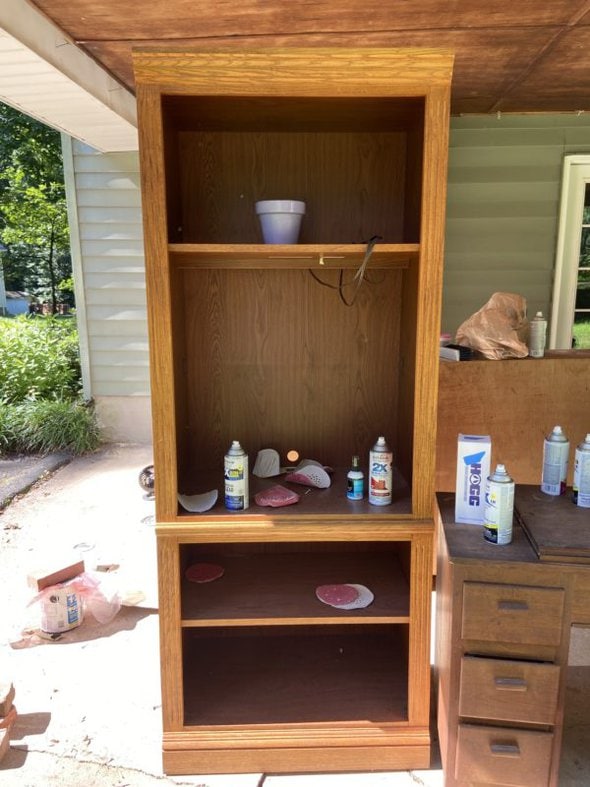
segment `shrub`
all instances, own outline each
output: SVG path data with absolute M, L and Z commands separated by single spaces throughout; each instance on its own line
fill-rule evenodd
M 17 418 L 14 405 L 8 405 L 0 401 L 0 454 L 9 453 L 15 451 L 16 437 L 18 430 L 18 424 L 15 422 Z
M 42 399 L 53 400 L 71 400 L 79 397 L 81 380 L 77 331 L 74 320 L 50 317 L 32 319 L 22 316 L 17 318 L 0 320 L 0 400 L 11 403 Z
M 77 401 L 60 401 L 40 400 L 17 404 L 0 403 L 0 453 L 38 453 L 43 454 L 56 450 L 60 450 L 75 454 L 80 454 L 95 450 L 100 442 L 100 434 L 92 407 Z
M 93 408 L 80 401 L 81 379 L 77 330 L 74 320 L 50 317 L 30 319 L 26 317 L 0 319 L 0 454 L 15 453 L 47 453 L 51 451 L 65 451 L 75 454 L 85 453 L 96 449 L 100 442 L 100 435 Z

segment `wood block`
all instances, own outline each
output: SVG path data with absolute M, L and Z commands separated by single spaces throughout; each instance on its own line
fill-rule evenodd
M 7 716 L 8 713 L 12 707 L 13 702 L 15 695 L 15 690 L 12 683 L 0 683 L 0 718 Z
M 17 716 L 17 711 L 15 706 L 13 705 L 5 717 L 0 717 L 0 729 L 5 729 L 9 730 L 16 720 Z
M 78 560 L 71 562 L 60 563 L 45 566 L 28 574 L 27 579 L 27 584 L 37 592 L 53 585 L 65 582 L 84 572 L 85 568 L 83 560 Z
M 10 744 L 8 729 L 0 729 L 0 762 L 9 750 L 9 742 Z

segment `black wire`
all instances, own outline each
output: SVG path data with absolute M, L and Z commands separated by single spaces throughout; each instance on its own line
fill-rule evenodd
M 349 282 L 344 282 L 344 269 L 340 269 L 339 280 L 338 285 L 334 285 L 321 279 L 311 267 L 309 271 L 315 281 L 321 285 L 331 289 L 338 290 L 341 301 L 348 307 L 353 306 L 363 281 L 371 282 L 366 276 L 366 268 L 377 241 L 382 240 L 381 236 L 375 235 L 370 238 L 367 246 L 364 257 L 353 277 Z M 347 300 L 344 294 L 344 288 L 357 284 L 356 288 L 350 301 Z

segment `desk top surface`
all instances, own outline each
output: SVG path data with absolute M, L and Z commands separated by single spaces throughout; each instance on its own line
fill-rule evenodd
M 579 508 L 572 501 L 570 488 L 565 495 L 556 497 L 542 493 L 538 486 L 517 485 L 515 495 L 515 517 L 512 544 L 500 546 L 485 541 L 481 526 L 454 523 L 454 493 L 438 493 L 437 498 L 445 531 L 450 556 L 456 559 L 478 559 L 525 563 L 541 561 L 567 563 L 590 564 L 590 509 Z
M 517 487 L 515 498 L 515 510 L 521 524 L 540 560 L 560 562 L 590 563 L 590 509 L 579 507 L 572 502 L 572 490 L 568 488 L 565 495 L 559 496 L 546 495 L 534 486 Z

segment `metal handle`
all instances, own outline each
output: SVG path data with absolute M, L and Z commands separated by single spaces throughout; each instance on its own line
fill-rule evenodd
M 490 743 L 490 750 L 492 754 L 497 756 L 516 757 L 520 757 L 520 750 L 518 744 L 516 743 L 511 744 L 507 743 Z
M 527 691 L 527 684 L 524 679 L 516 677 L 494 677 L 494 683 L 497 689 L 511 691 Z
M 498 609 L 505 610 L 525 611 L 529 609 L 528 605 L 525 601 L 509 600 L 500 600 L 498 603 Z

